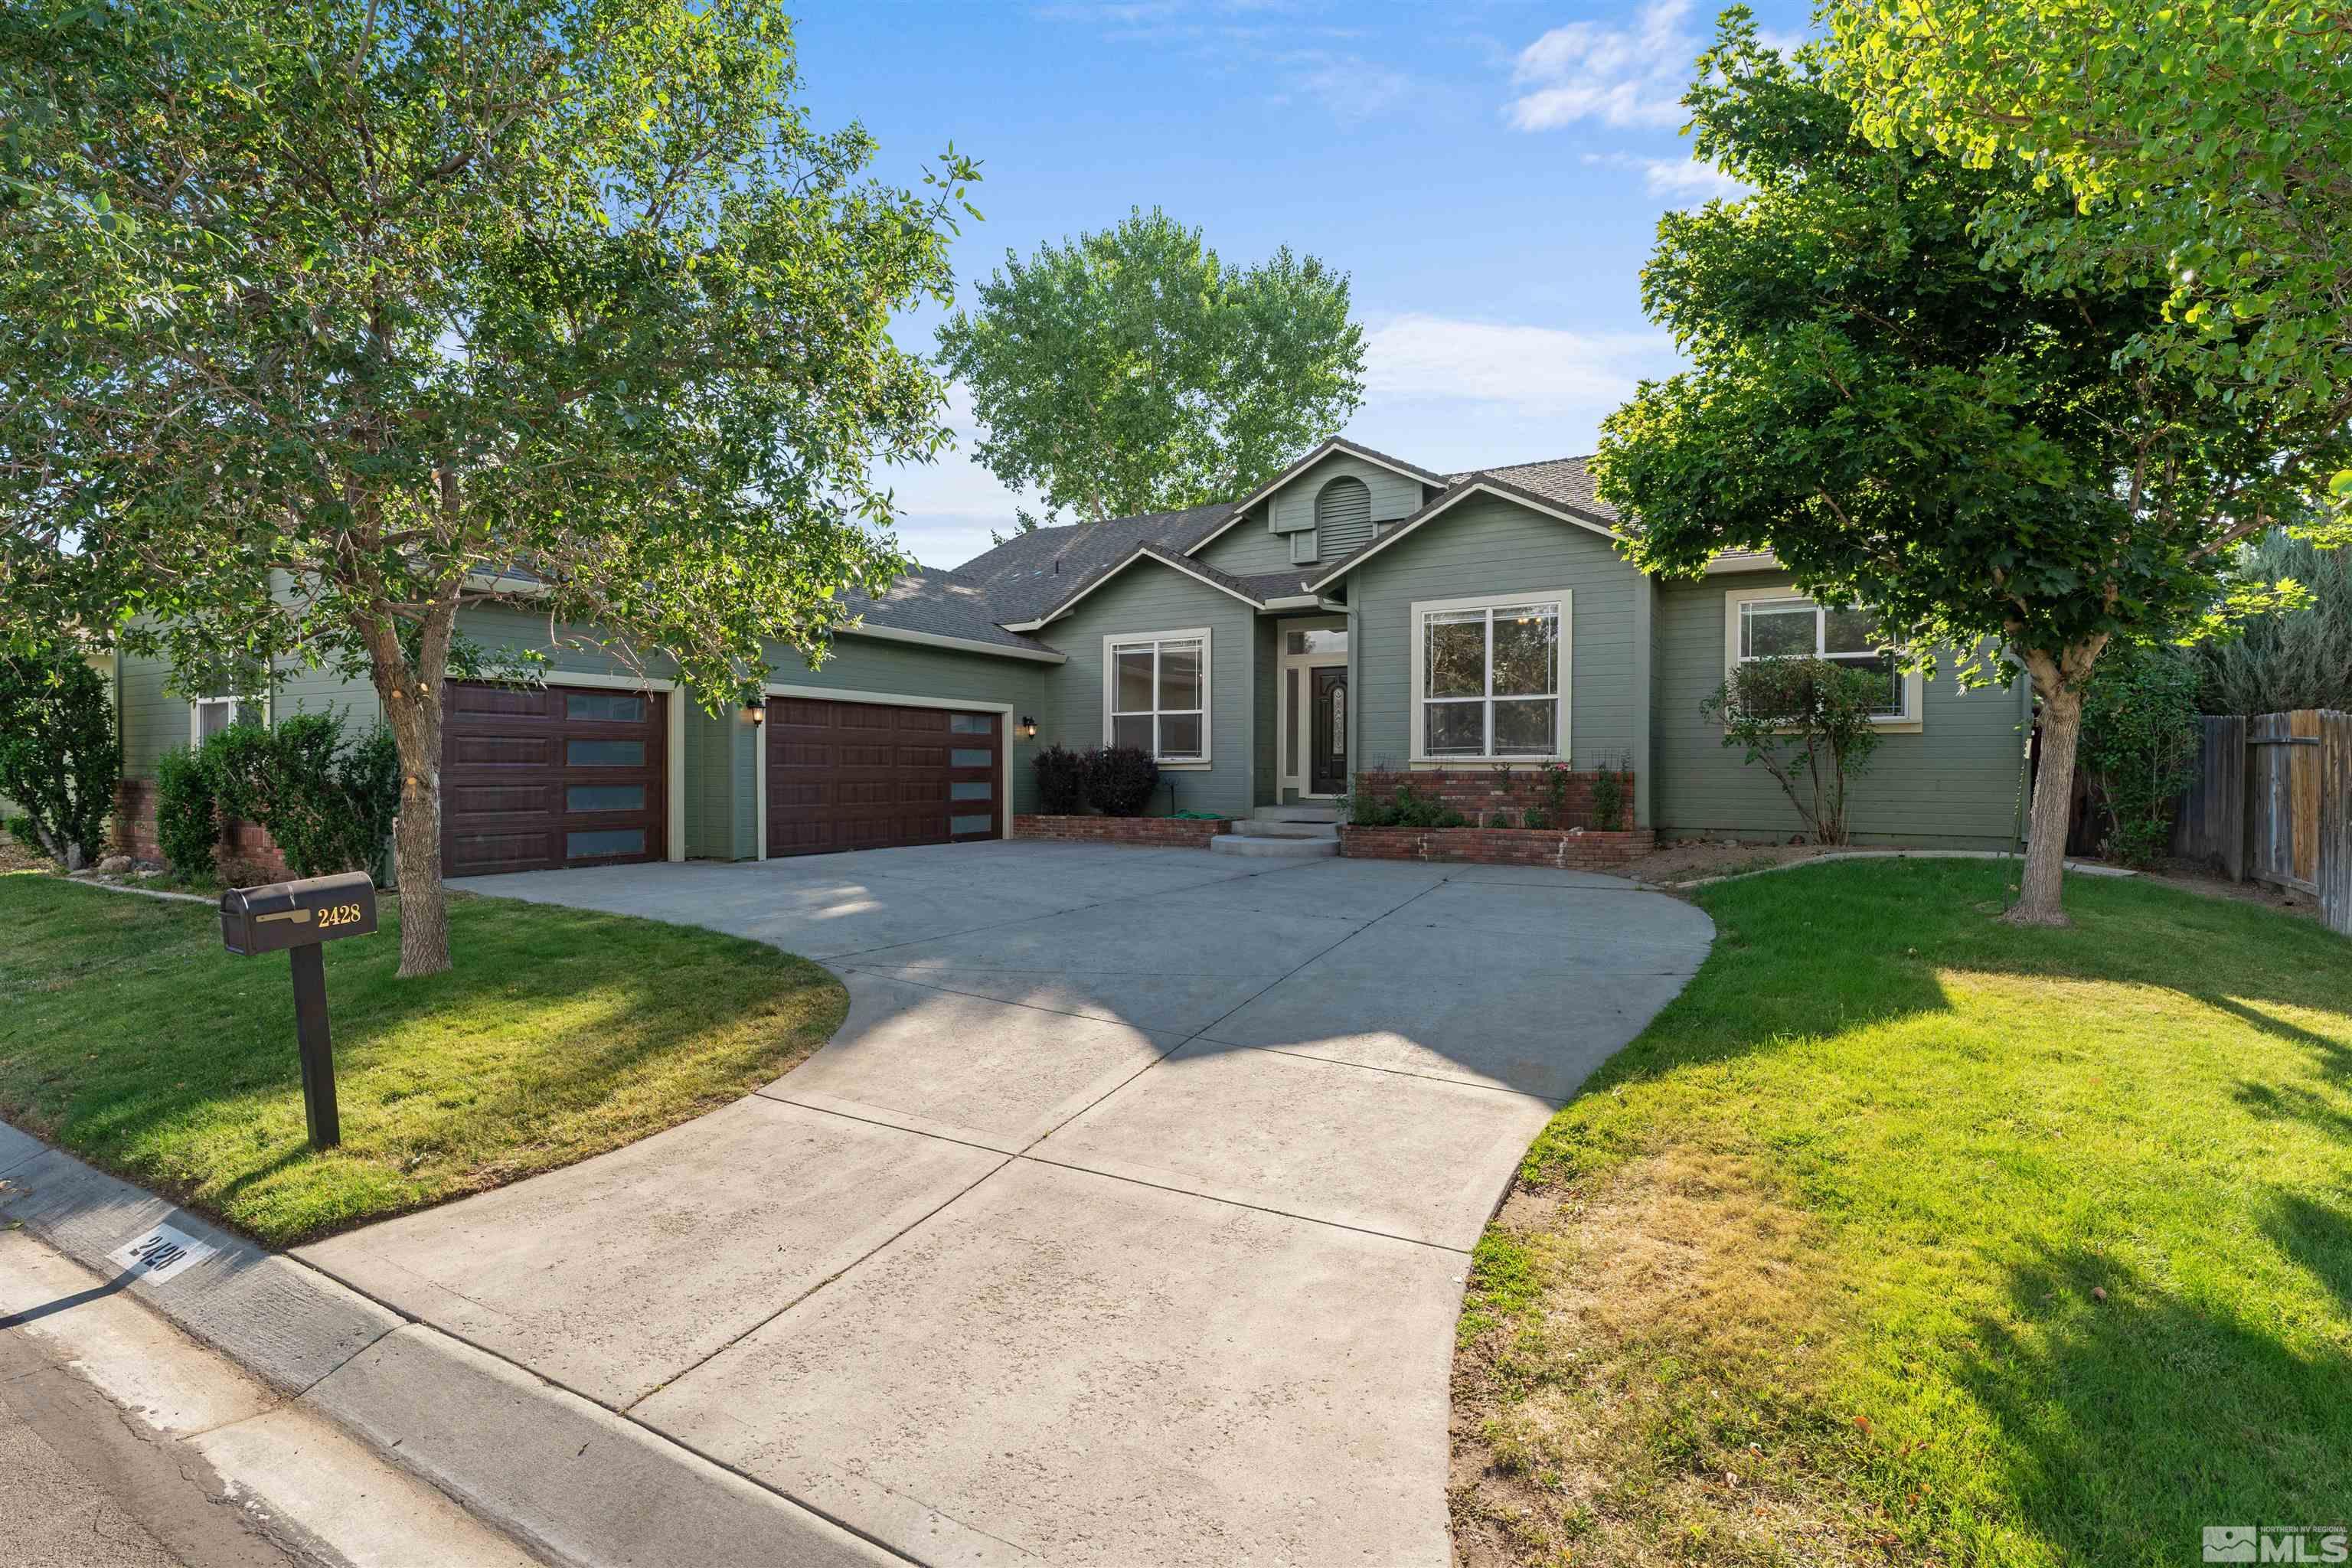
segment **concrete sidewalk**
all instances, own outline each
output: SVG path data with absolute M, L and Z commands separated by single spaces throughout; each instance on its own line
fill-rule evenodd
M 1012 842 L 735 866 L 661 865 L 476 879 L 469 889 L 712 926 L 824 960 L 846 979 L 854 1007 L 836 1038 L 789 1076 L 737 1104 L 608 1156 L 305 1248 L 299 1257 L 397 1312 L 556 1385 L 905 1557 L 933 1563 L 1444 1563 L 1451 1336 L 1471 1247 L 1524 1148 L 1559 1100 L 1682 987 L 1712 938 L 1701 911 L 1615 879 L 1549 870 L 1328 860 L 1275 868 L 1188 851 Z M 394 1335 L 352 1363 L 378 1385 L 372 1431 L 385 1441 L 448 1425 Z

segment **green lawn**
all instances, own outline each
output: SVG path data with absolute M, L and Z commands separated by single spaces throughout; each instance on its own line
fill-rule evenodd
M 1833 864 L 1723 884 L 1699 896 L 1719 929 L 1716 950 L 1689 989 L 1556 1117 L 1526 1157 L 1522 1184 L 1479 1246 L 1456 1358 L 1456 1531 L 1466 1563 L 1926 1562 L 1956 1564 L 2195 1563 L 2202 1524 L 2340 1521 L 2352 1515 L 2352 942 L 2279 913 L 2134 882 L 2068 879 L 2074 930 L 2031 933 L 1995 924 L 2005 868 L 1974 861 Z
M 226 954 L 211 909 L 96 890 L 36 873 L 0 876 L 0 1116 L 89 1160 L 274 1245 L 288 1245 L 555 1167 L 627 1143 L 735 1098 L 779 1074 L 830 1037 L 845 1012 L 845 992 L 823 968 L 746 941 L 641 920 L 453 894 L 453 973 L 397 980 L 397 900 L 386 895 L 379 934 L 330 944 L 325 952 L 344 1145 L 321 1156 L 307 1148 L 288 961 Z

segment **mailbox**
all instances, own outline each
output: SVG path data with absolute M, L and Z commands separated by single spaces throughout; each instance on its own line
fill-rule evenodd
M 291 967 L 308 1129 L 312 1148 L 323 1151 L 340 1143 L 340 1121 L 335 1090 L 321 944 L 343 937 L 373 934 L 378 930 L 375 888 L 364 873 L 346 873 L 229 890 L 221 895 L 219 910 L 224 943 L 228 952 L 247 957 L 287 951 Z
M 351 936 L 372 934 L 377 931 L 376 894 L 372 879 L 363 873 L 347 873 L 224 891 L 219 905 L 224 942 L 228 952 L 247 957 Z

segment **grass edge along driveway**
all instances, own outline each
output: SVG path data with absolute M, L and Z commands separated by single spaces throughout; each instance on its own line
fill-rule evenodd
M 328 944 L 324 952 L 344 1144 L 323 1155 L 307 1148 L 288 963 L 280 956 L 241 958 L 225 952 L 211 909 L 79 887 L 55 876 L 19 872 L 0 881 L 0 1116 L 103 1168 L 276 1247 L 288 1247 L 616 1149 L 735 1099 L 782 1073 L 829 1038 L 846 1012 L 845 991 L 824 968 L 748 940 L 619 916 L 453 893 L 451 973 L 398 980 L 397 900 L 384 899 L 377 935 Z
M 2203 1524 L 2343 1521 L 2352 1506 L 2352 943 L 2304 921 L 2139 882 L 2069 878 L 2074 929 L 2052 934 L 1998 925 L 2005 868 L 1979 861 L 1824 864 L 1705 890 L 1719 940 L 1695 982 L 1558 1115 L 1527 1154 L 1519 1184 L 1478 1247 L 1457 1344 L 1452 1506 L 1464 1564 L 1863 1563 L 2166 1564 L 2197 1561 Z

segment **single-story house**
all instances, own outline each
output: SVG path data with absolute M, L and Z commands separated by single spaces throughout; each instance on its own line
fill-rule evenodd
M 764 708 L 708 713 L 671 681 L 640 679 L 583 644 L 557 649 L 545 689 L 452 685 L 444 762 L 446 868 L 453 875 L 667 858 L 750 858 L 1005 837 L 1035 798 L 1031 758 L 1044 746 L 1148 745 L 1164 771 L 1160 808 L 1234 814 L 1341 795 L 1365 772 L 1480 771 L 1558 761 L 1630 771 L 1634 824 L 1665 835 L 1786 838 L 1800 824 L 1772 780 L 1725 745 L 1700 706 L 1738 659 L 1804 649 L 1885 672 L 1885 741 L 1849 809 L 1857 838 L 1964 847 L 2000 847 L 2012 834 L 2025 708 L 2022 689 L 1961 691 L 1952 679 L 1905 676 L 1869 644 L 1864 618 L 1823 612 L 1796 594 L 1769 555 L 1725 556 L 1699 581 L 1658 581 L 1618 552 L 1618 521 L 1578 458 L 1447 474 L 1335 438 L 1247 495 L 1193 509 L 1023 532 L 953 570 L 917 570 L 879 598 L 849 603 L 830 658 L 814 670 L 779 647 Z M 275 673 L 265 689 L 190 700 L 167 696 L 162 663 L 126 658 L 116 673 L 135 837 L 157 755 L 237 718 L 337 705 L 371 719 L 373 691 L 314 670 Z M 468 610 L 461 630 L 480 643 L 546 644 L 546 623 L 520 610 Z

